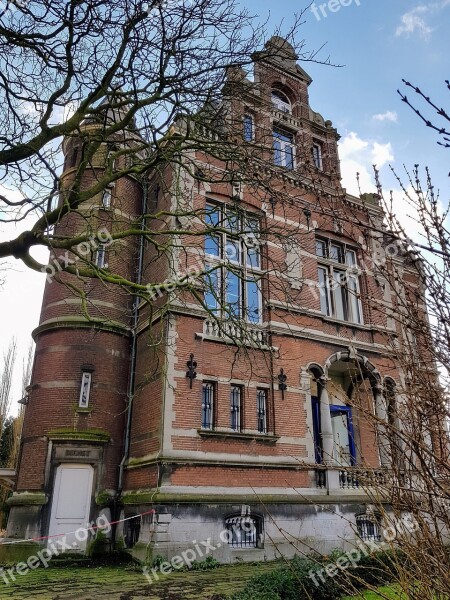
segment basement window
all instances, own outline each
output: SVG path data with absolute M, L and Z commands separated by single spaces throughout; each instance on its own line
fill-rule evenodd
M 124 538 L 125 544 L 127 549 L 131 549 L 135 546 L 139 539 L 141 526 L 141 518 L 138 514 L 134 517 L 130 517 L 125 521 L 124 532 Z
M 356 516 L 356 522 L 358 535 L 362 540 L 367 541 L 380 541 L 382 540 L 380 524 L 380 514 L 366 512 Z
M 261 517 L 253 515 L 246 515 L 244 516 L 240 515 L 238 516 L 233 516 L 226 519 L 225 524 L 228 537 L 228 544 L 233 548 L 253 548 L 262 547 L 263 525 L 263 520 Z

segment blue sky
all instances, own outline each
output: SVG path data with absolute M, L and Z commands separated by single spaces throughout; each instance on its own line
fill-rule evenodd
M 355 172 L 360 171 L 363 191 L 372 191 L 371 165 L 375 162 L 381 168 L 382 178 L 388 189 L 396 185 L 389 173 L 388 162 L 400 171 L 404 162 L 410 169 L 416 163 L 431 167 L 435 183 L 441 190 L 441 201 L 447 206 L 449 199 L 449 169 L 450 150 L 437 146 L 437 133 L 426 128 L 406 105 L 402 103 L 396 91 L 404 78 L 423 88 L 437 103 L 450 108 L 450 93 L 446 91 L 444 80 L 450 78 L 448 57 L 450 53 L 450 0 L 424 0 L 417 2 L 410 0 L 333 0 L 336 11 L 329 10 L 330 3 L 319 0 L 315 2 L 320 20 L 309 10 L 305 13 L 306 22 L 299 30 L 298 41 L 305 39 L 307 48 L 313 50 L 327 44 L 321 54 L 323 60 L 329 55 L 333 63 L 345 65 L 338 69 L 308 62 L 302 65 L 314 80 L 310 87 L 310 99 L 312 108 L 334 123 L 342 137 L 340 154 L 344 184 L 350 192 L 357 193 Z M 15 265 L 19 270 L 10 270 L 6 284 L 0 291 L 0 352 L 4 351 L 10 336 L 16 335 L 19 345 L 18 369 L 14 391 L 14 402 L 20 398 L 20 368 L 30 340 L 30 333 L 38 322 L 45 277 Z M 263 21 L 268 17 L 273 27 L 282 20 L 287 28 L 293 20 L 292 15 L 304 6 L 300 1 L 245 0 L 242 4 Z M 399 215 L 406 211 L 401 193 L 397 189 L 395 196 Z M 416 232 L 412 224 L 408 229 L 413 237 Z M 320 9 L 322 4 L 326 17 Z
M 449 57 L 450 51 L 450 0 L 424 0 L 417 2 L 410 0 L 333 0 L 329 2 L 318 0 L 305 13 L 306 22 L 299 30 L 298 40 L 305 39 L 307 49 L 317 49 L 326 44 L 321 54 L 324 59 L 329 55 L 332 62 L 344 66 L 335 68 L 305 62 L 303 66 L 313 79 L 310 89 L 310 101 L 313 108 L 332 121 L 342 136 L 342 156 L 344 183 L 354 192 L 354 167 L 358 165 L 367 169 L 367 175 L 360 169 L 363 183 L 369 179 L 373 158 L 382 169 L 383 178 L 388 188 L 394 184 L 387 168 L 387 161 L 400 170 L 404 162 L 408 167 L 417 163 L 430 166 L 441 189 L 442 201 L 448 201 L 449 193 L 448 181 L 450 150 L 436 145 L 437 135 L 420 123 L 419 119 L 401 100 L 397 93 L 403 78 L 419 86 L 440 104 L 450 109 L 450 93 L 446 90 L 445 79 L 450 79 Z M 304 5 L 292 0 L 276 3 L 266 0 L 246 0 L 245 6 L 263 19 L 270 14 L 270 22 L 274 24 L 283 20 L 287 27 L 292 22 L 292 15 Z M 329 7 L 332 2 L 337 9 L 334 13 Z

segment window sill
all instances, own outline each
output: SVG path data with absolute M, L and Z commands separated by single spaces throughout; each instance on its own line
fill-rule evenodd
M 267 304 L 267 308 L 281 309 L 299 314 L 302 314 L 319 318 L 326 322 L 339 326 L 343 326 L 351 328 L 355 328 L 366 331 L 370 331 L 380 329 L 378 326 L 370 325 L 362 323 L 355 323 L 343 320 L 337 319 L 331 316 L 326 315 L 319 311 L 289 304 L 284 304 L 284 303 L 272 300 L 271 302 Z
M 365 330 L 373 329 L 372 327 L 368 326 L 363 323 L 357 323 L 339 319 L 332 316 L 329 316 L 319 312 L 320 317 L 325 321 L 332 323 L 336 325 L 344 326 L 353 328 L 357 328 Z
M 274 444 L 279 440 L 279 436 L 272 434 L 255 433 L 229 430 L 199 429 L 197 431 L 200 436 L 207 438 L 209 437 L 213 438 L 236 439 L 253 441 Z
M 84 407 L 76 406 L 73 411 L 79 414 L 89 414 L 93 412 L 94 411 L 94 407 L 93 406 L 89 407 Z

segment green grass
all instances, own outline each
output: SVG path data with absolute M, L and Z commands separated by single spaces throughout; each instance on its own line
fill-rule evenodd
M 6 585 L 0 575 L 0 600 L 212 600 L 216 600 L 241 589 L 251 577 L 273 569 L 274 563 L 251 564 L 239 563 L 207 571 L 178 572 L 165 576 L 160 576 L 159 580 L 150 584 L 139 569 L 134 567 L 112 566 L 85 568 L 58 568 L 38 569 L 26 575 L 18 576 L 15 582 Z
M 386 587 L 381 587 L 377 592 L 371 591 L 363 591 L 359 594 L 354 596 L 347 596 L 341 600 L 378 600 L 382 599 L 389 600 L 408 600 L 404 594 L 397 590 L 395 586 L 388 586 Z

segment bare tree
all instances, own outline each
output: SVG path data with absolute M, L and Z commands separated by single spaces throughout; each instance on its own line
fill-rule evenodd
M 418 96 L 425 108 L 430 109 L 434 116 L 427 116 L 423 109 L 417 107 L 403 91 L 399 90 L 397 91 L 403 101 L 410 107 L 423 122 L 428 127 L 437 132 L 439 136 L 438 144 L 446 148 L 450 148 L 450 116 L 447 110 L 443 107 L 439 107 L 437 103 L 420 88 L 405 80 L 402 80 L 405 86 L 410 89 Z M 446 79 L 445 83 L 448 92 L 450 90 L 450 82 Z M 438 117 L 438 121 L 434 120 Z
M 255 59 L 254 52 L 264 41 L 264 31 L 245 10 L 240 10 L 233 0 L 196 0 L 192 2 L 144 3 L 137 1 L 79 2 L 75 0 L 25 4 L 0 12 L 1 52 L 0 96 L 4 107 L 0 123 L 0 184 L 1 220 L 8 223 L 26 223 L 21 234 L 0 244 L 0 258 L 15 257 L 39 272 L 46 269 L 29 254 L 35 246 L 42 246 L 52 251 L 70 251 L 71 260 L 62 265 L 62 269 L 78 276 L 98 277 L 110 283 L 132 284 L 122 275 L 97 267 L 91 256 L 81 255 L 79 245 L 98 238 L 99 220 L 94 218 L 92 203 L 109 191 L 114 184 L 128 177 L 144 182 L 150 172 L 161 171 L 169 161 L 203 180 L 213 178 L 212 171 L 199 174 L 188 157 L 198 148 L 233 166 L 234 177 L 243 179 L 248 161 L 248 148 L 244 153 L 228 122 L 226 136 L 223 125 L 226 119 L 222 91 L 231 67 L 237 71 Z M 136 215 L 115 224 L 110 239 L 119 240 L 144 235 L 151 244 L 156 231 L 143 231 Z M 80 220 L 77 227 L 64 234 L 56 226 L 70 215 L 77 215 Z M 301 45 L 298 52 L 303 60 L 316 60 L 316 52 L 307 53 Z M 300 14 L 290 33 L 291 38 L 300 23 Z M 61 168 L 71 173 L 60 182 Z M 63 138 L 65 161 L 61 151 Z
M 18 448 L 18 441 L 14 443 L 14 418 L 9 415 L 11 404 L 11 394 L 13 375 L 17 352 L 16 341 L 13 339 L 3 357 L 2 369 L 0 375 L 0 466 L 5 467 L 9 467 L 11 454 L 14 448 Z M 9 492 L 9 488 L 0 481 L 0 529 L 2 528 L 3 522 L 3 509 L 4 503 Z
M 372 310 L 387 313 L 391 321 L 391 331 L 384 337 L 391 363 L 396 365 L 400 376 L 398 381 L 386 380 L 380 394 L 378 407 L 368 403 L 363 390 L 358 390 L 348 400 L 360 413 L 377 438 L 383 469 L 376 472 L 363 464 L 358 477 L 358 485 L 364 488 L 372 503 L 372 535 L 382 541 L 381 549 L 395 551 L 395 584 L 411 599 L 425 599 L 448 598 L 450 593 L 449 562 L 450 524 L 450 486 L 449 385 L 450 345 L 449 324 L 450 288 L 449 281 L 450 265 L 448 215 L 448 204 L 443 203 L 433 185 L 429 170 L 425 169 L 425 182 L 417 165 L 412 173 L 407 172 L 407 183 L 396 173 L 397 179 L 402 189 L 408 212 L 415 223 L 418 239 L 412 240 L 406 233 L 408 227 L 406 214 L 397 215 L 391 194 L 385 195 L 379 183 L 379 191 L 385 210 L 385 231 L 379 235 L 384 247 L 391 249 L 376 264 L 377 274 L 389 290 L 389 302 L 372 302 Z M 361 582 L 347 573 L 347 584 L 350 590 L 360 586 Z M 385 566 L 385 561 L 380 554 L 380 574 Z
M 0 379 L 0 432 L 2 430 L 9 413 L 11 405 L 11 393 L 13 377 L 13 373 L 15 364 L 17 351 L 16 341 L 14 338 L 10 343 L 8 349 L 3 357 L 3 364 Z

